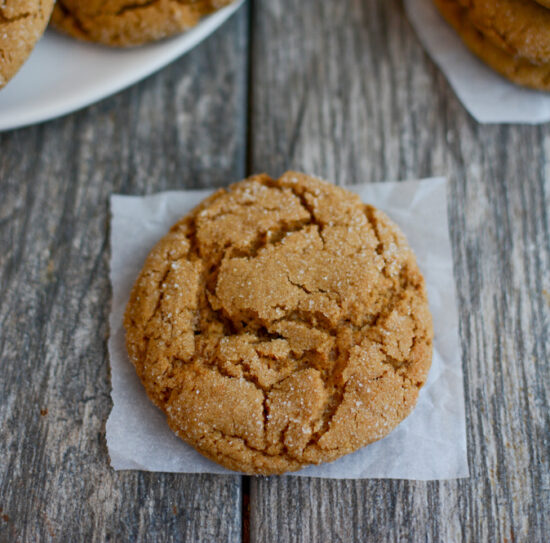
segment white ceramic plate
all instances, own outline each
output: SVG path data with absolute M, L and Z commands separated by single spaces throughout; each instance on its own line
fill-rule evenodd
M 113 49 L 97 45 L 79 42 L 51 31 L 47 31 L 23 67 L 4 89 L 0 90 L 0 131 L 45 121 L 71 112 L 100 100 L 138 81 L 156 71 L 191 49 L 222 25 L 241 5 L 244 0 L 237 0 L 232 4 L 206 18 L 195 27 L 179 36 L 153 44 L 126 50 Z

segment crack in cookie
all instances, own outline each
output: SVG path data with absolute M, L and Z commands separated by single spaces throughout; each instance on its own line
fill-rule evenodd
M 413 254 L 400 230 L 381 212 L 362 203 L 356 195 L 307 175 L 289 172 L 278 179 L 258 175 L 217 192 L 177 223 L 150 253 L 132 291 L 125 317 L 128 353 L 151 399 L 165 412 L 172 430 L 202 453 L 227 467 L 249 473 L 280 473 L 340 457 L 389 433 L 413 408 L 432 361 L 432 327 L 424 283 Z

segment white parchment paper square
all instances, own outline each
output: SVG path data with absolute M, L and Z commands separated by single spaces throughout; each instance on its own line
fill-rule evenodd
M 468 477 L 462 368 L 458 335 L 458 318 L 447 217 L 446 182 L 441 178 L 420 181 L 392 182 L 348 187 L 360 195 L 363 200 L 387 212 L 402 228 L 415 252 L 426 280 L 434 323 L 434 357 L 428 380 L 421 392 L 417 406 L 413 413 L 386 438 L 332 463 L 309 467 L 292 475 L 335 478 L 393 478 L 427 480 Z M 111 276 L 113 300 L 110 322 L 109 350 L 111 366 L 113 407 L 106 426 L 107 442 L 112 465 L 115 470 L 137 469 L 150 471 L 227 474 L 231 472 L 206 459 L 174 435 L 169 428 L 162 413 L 150 402 L 126 354 L 122 323 L 124 310 L 133 284 L 149 251 L 174 223 L 212 191 L 168 192 L 144 197 L 112 195 L 111 200 Z
M 518 86 L 505 79 L 486 65 L 467 49 L 456 32 L 440 15 L 432 0 L 405 0 L 405 10 L 420 40 L 429 54 L 445 75 L 460 100 L 473 117 L 480 123 L 523 123 L 536 124 L 550 121 L 550 94 Z

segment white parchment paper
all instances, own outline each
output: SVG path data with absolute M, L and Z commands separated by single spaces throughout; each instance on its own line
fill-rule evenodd
M 473 117 L 480 123 L 524 123 L 535 124 L 550 121 L 550 93 L 540 92 L 515 85 L 499 75 L 471 53 L 463 43 L 455 31 L 441 16 L 431 0 L 405 0 L 405 8 L 409 18 L 420 40 L 432 58 L 444 73 L 460 100 Z
M 447 217 L 446 182 L 441 178 L 421 181 L 391 182 L 350 187 L 365 201 L 387 212 L 402 228 L 417 256 L 418 262 L 425 276 L 433 315 L 435 336 L 433 361 L 428 380 L 421 392 L 417 406 L 413 413 L 386 438 L 329 464 L 309 467 L 292 475 L 335 478 L 396 478 L 426 480 L 468 477 L 462 368 L 458 334 L 457 307 Z M 110 318 L 111 335 L 109 340 L 113 407 L 106 425 L 107 442 L 112 465 L 115 470 L 136 469 L 150 471 L 227 474 L 231 472 L 206 459 L 174 435 L 165 421 L 164 415 L 150 402 L 126 354 L 122 323 L 124 310 L 133 284 L 150 249 L 180 217 L 189 211 L 212 191 L 169 192 L 143 197 L 112 195 L 111 200 L 111 275 L 113 302 Z

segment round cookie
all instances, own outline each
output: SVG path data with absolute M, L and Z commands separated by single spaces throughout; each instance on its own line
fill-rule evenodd
M 182 32 L 196 25 L 202 17 L 230 3 L 233 0 L 157 0 L 153 2 L 146 0 L 58 0 L 51 19 L 52 26 L 65 33 L 80 39 L 101 43 L 105 45 L 125 47 L 138 45 L 168 37 Z
M 42 35 L 50 17 L 53 8 L 54 0 L 3 0 L 0 4 L 0 89 L 4 86 L 15 74 L 23 64 L 30 54 L 36 43 Z
M 304 174 L 289 172 L 276 180 L 262 174 L 218 191 L 172 227 L 168 234 L 152 249 L 133 288 L 124 319 L 128 353 L 151 400 L 165 412 L 169 425 L 178 435 L 204 455 L 228 468 L 254 474 L 281 473 L 338 458 L 387 435 L 411 412 L 427 376 L 432 356 L 432 325 L 424 282 L 413 254 L 400 230 L 389 218 L 348 191 Z
M 510 55 L 524 58 L 536 64 L 545 64 L 550 63 L 550 11 L 533 0 L 458 0 L 459 4 L 468 11 L 468 19 L 490 42 Z
M 509 55 L 503 50 L 498 47 L 475 27 L 469 19 L 469 11 L 461 6 L 457 0 L 434 0 L 435 4 L 444 17 L 455 29 L 467 47 L 490 67 L 513 82 L 517 84 L 540 90 L 550 91 L 550 63 L 536 64 L 526 59 Z

